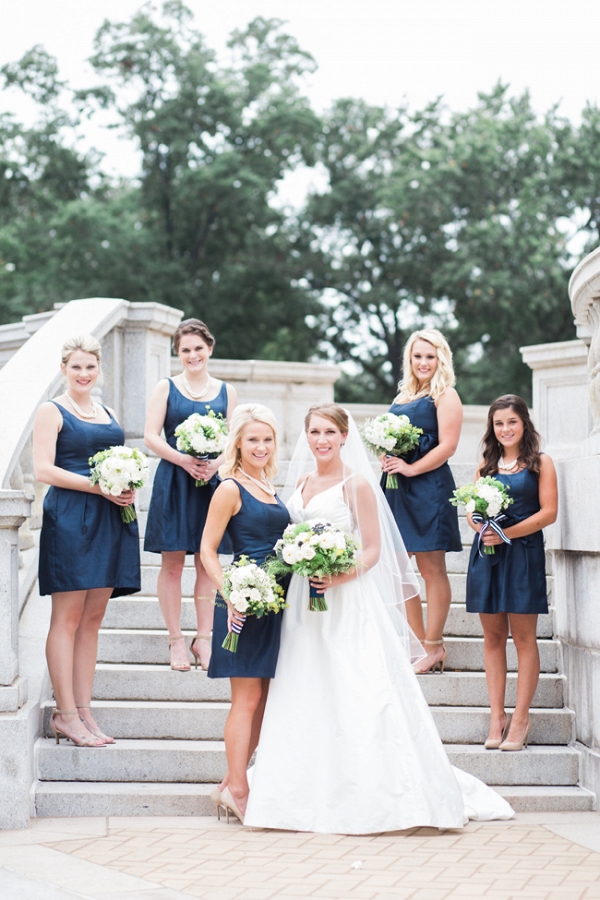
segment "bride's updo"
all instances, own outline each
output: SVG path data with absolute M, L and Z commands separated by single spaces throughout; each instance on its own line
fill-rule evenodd
M 309 428 L 312 415 L 318 415 L 329 420 L 339 429 L 342 434 L 347 434 L 349 430 L 349 419 L 347 410 L 333 402 L 323 402 L 310 407 L 305 417 L 304 423 L 306 432 Z

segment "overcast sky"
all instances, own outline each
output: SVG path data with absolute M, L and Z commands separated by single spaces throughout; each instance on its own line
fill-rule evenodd
M 499 78 L 509 83 L 516 94 L 529 87 L 535 108 L 542 112 L 559 101 L 561 113 L 576 121 L 586 102 L 600 103 L 600 81 L 597 44 L 600 31 L 600 0 L 458 0 L 238 0 L 188 0 L 198 27 L 216 50 L 223 53 L 230 30 L 240 28 L 257 15 L 287 20 L 286 28 L 315 58 L 320 68 L 307 84 L 307 92 L 317 110 L 325 109 L 337 96 L 361 96 L 371 103 L 398 106 L 407 101 L 416 109 L 442 94 L 452 109 L 463 109 L 474 103 L 478 91 L 488 91 Z M 58 59 L 62 76 L 77 88 L 97 82 L 86 60 L 91 53 L 94 33 L 104 19 L 125 20 L 142 5 L 139 0 L 3 0 L 0 34 L 0 64 L 17 59 L 34 44 L 41 44 Z M 107 153 L 106 168 L 125 175 L 136 175 L 138 162 L 135 151 L 94 125 L 88 128 L 88 141 Z M 0 108 L 28 115 L 22 101 L 12 92 L 0 102 Z

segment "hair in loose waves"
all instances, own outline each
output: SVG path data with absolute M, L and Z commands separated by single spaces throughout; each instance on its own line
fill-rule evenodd
M 313 415 L 318 415 L 328 420 L 338 428 L 342 434 L 347 434 L 349 429 L 349 418 L 347 410 L 333 402 L 322 402 L 324 403 L 315 404 L 309 408 L 304 420 L 305 430 L 307 433 L 310 426 L 310 421 Z
M 188 334 L 194 334 L 199 336 L 205 342 L 208 347 L 212 349 L 216 343 L 214 337 L 204 322 L 195 318 L 189 318 L 181 322 L 173 335 L 172 341 L 174 353 L 178 353 L 181 337 Z
M 244 429 L 249 425 L 255 422 L 267 425 L 272 429 L 274 438 L 274 452 L 263 470 L 267 479 L 272 479 L 278 469 L 278 458 L 277 422 L 273 412 L 264 405 L 256 404 L 244 404 L 236 407 L 231 418 L 227 443 L 224 452 L 224 461 L 219 470 L 220 477 L 234 476 L 241 466 L 241 455 L 239 445 Z
M 452 352 L 446 338 L 436 329 L 423 329 L 412 333 L 405 346 L 403 356 L 403 376 L 398 385 L 398 392 L 395 402 L 401 403 L 408 402 L 421 395 L 429 395 L 434 402 L 443 394 L 446 389 L 455 385 L 456 381 L 452 359 Z M 437 352 L 438 362 L 437 368 L 431 380 L 424 387 L 420 387 L 418 380 L 412 370 L 412 355 L 414 344 L 419 340 L 424 340 L 434 346 Z
M 66 366 L 72 354 L 80 349 L 83 352 L 93 354 L 96 358 L 100 366 L 101 358 L 101 346 L 98 340 L 91 335 L 84 334 L 73 336 L 66 340 L 63 345 L 61 351 L 61 361 L 63 366 Z
M 521 419 L 524 429 L 523 437 L 520 443 L 518 460 L 520 468 L 527 468 L 539 477 L 540 470 L 540 450 L 541 438 L 532 421 L 528 407 L 524 400 L 517 395 L 507 394 L 496 399 L 489 408 L 486 431 L 482 440 L 483 450 L 483 464 L 480 469 L 480 476 L 495 475 L 498 471 L 498 463 L 503 453 L 502 448 L 495 435 L 494 428 L 494 417 L 497 411 L 511 409 Z

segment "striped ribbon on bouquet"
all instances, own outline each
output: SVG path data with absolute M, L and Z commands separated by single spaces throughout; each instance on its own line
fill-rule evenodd
M 239 634 L 241 633 L 246 619 L 246 616 L 236 611 L 235 618 L 233 618 L 231 625 L 231 631 L 228 632 L 222 644 L 222 648 L 234 653 L 237 652 Z
M 482 553 L 482 537 L 489 527 L 501 538 L 504 543 L 511 545 L 513 540 L 509 539 L 502 529 L 500 523 L 509 521 L 508 517 L 503 514 L 500 514 L 493 518 L 486 518 L 480 513 L 475 512 L 471 514 L 471 519 L 474 524 L 482 524 L 483 526 L 479 532 L 478 551 L 480 556 L 496 554 L 493 546 L 485 546 Z

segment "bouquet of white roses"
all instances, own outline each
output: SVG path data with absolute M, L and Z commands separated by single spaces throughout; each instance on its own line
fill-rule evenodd
M 342 573 L 356 567 L 360 547 L 353 535 L 337 530 L 328 522 L 315 519 L 288 526 L 274 547 L 276 556 L 267 561 L 267 570 L 274 574 L 287 574 L 292 572 L 304 577 L 320 577 Z M 309 611 L 326 611 L 328 608 L 323 594 L 318 594 L 311 584 L 310 588 Z
M 177 426 L 174 433 L 177 439 L 176 444 L 177 450 L 200 459 L 207 459 L 211 456 L 216 457 L 224 450 L 228 432 L 226 420 L 220 414 L 216 415 L 210 408 L 208 413 L 204 415 L 195 412 Z M 195 487 L 203 486 L 207 483 L 203 480 L 195 480 Z
M 383 453 L 400 457 L 417 446 L 423 430 L 412 425 L 408 416 L 404 415 L 396 415 L 388 412 L 371 419 L 367 419 L 360 433 L 367 448 L 375 455 L 379 457 Z M 386 481 L 386 489 L 398 489 L 398 483 L 396 474 L 388 473 Z
M 500 536 L 505 543 L 511 544 L 511 540 L 505 535 L 501 527 L 509 518 L 502 513 L 514 502 L 510 496 L 505 484 L 489 475 L 478 479 L 474 484 L 470 483 L 455 490 L 450 501 L 454 506 L 460 505 L 465 507 L 467 513 L 471 514 L 472 521 L 476 524 L 484 524 L 479 534 L 479 551 L 481 555 L 482 534 L 490 527 Z M 487 555 L 495 554 L 495 547 L 484 545 L 483 553 Z
M 284 592 L 274 577 L 243 554 L 239 560 L 224 569 L 224 581 L 221 594 L 234 608 L 243 620 L 241 624 L 234 621 L 232 625 L 232 631 L 228 633 L 222 645 L 223 648 L 234 653 L 237 651 L 238 641 L 246 616 L 251 615 L 261 617 L 269 613 L 277 613 L 286 607 Z
M 141 488 L 149 477 L 149 470 L 146 456 L 137 448 L 131 448 L 127 446 L 114 446 L 106 450 L 98 452 L 88 460 L 91 468 L 89 479 L 92 485 L 99 484 L 102 494 L 114 496 L 120 496 L 124 491 Z M 131 504 L 119 509 L 123 523 L 132 523 L 136 518 L 135 507 Z

